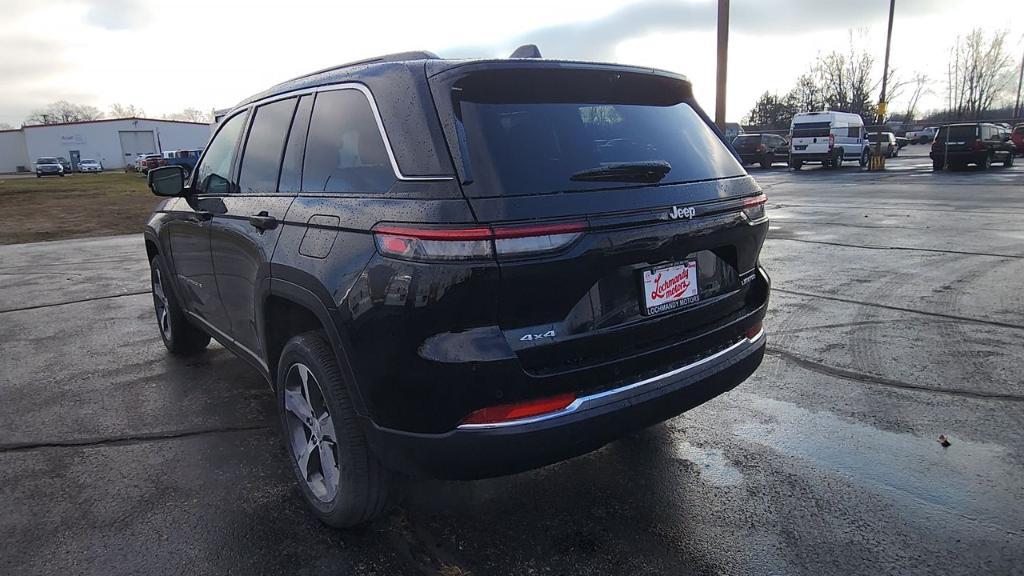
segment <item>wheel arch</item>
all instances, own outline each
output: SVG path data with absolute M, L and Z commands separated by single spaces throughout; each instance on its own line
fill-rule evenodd
M 260 323 L 259 330 L 263 337 L 267 365 L 272 385 L 276 388 L 276 378 L 280 354 L 288 340 L 296 335 L 313 330 L 321 330 L 326 334 L 339 366 L 349 385 L 350 393 L 357 412 L 361 415 L 367 415 L 363 398 L 355 377 L 344 340 L 338 328 L 336 310 L 327 304 L 312 290 L 296 283 L 278 278 L 270 278 L 265 281 L 266 289 L 260 300 L 260 308 L 257 315 Z

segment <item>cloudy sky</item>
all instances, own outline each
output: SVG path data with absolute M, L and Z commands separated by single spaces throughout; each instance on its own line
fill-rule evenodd
M 134 104 L 153 117 L 191 107 L 207 110 L 226 107 L 281 80 L 330 65 L 383 53 L 427 49 L 446 57 L 507 56 L 519 43 L 537 43 L 545 57 L 609 61 L 658 67 L 686 74 L 693 81 L 698 101 L 713 114 L 715 71 L 715 0 L 564 0 L 369 2 L 302 0 L 233 2 L 218 0 L 0 0 L 0 82 L 0 121 L 17 126 L 31 110 L 60 98 L 108 110 L 111 103 Z M 847 47 L 849 28 L 865 30 L 859 41 L 882 61 L 887 0 L 732 0 L 728 106 L 729 120 L 740 119 L 764 90 L 785 92 L 818 54 Z M 1012 52 L 1024 52 L 1024 4 L 1019 0 L 897 0 L 891 64 L 907 75 L 921 71 L 934 79 L 933 93 L 922 102 L 924 109 L 942 106 L 947 52 L 955 37 L 975 26 L 1010 29 Z

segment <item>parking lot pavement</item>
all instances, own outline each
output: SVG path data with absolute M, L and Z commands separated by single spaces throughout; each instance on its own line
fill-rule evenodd
M 295 489 L 276 432 L 273 399 L 263 378 L 218 346 L 187 362 L 165 354 L 152 317 L 144 250 L 137 236 L 0 248 L 0 574 L 154 574 L 187 573 L 336 574 L 1020 574 L 1024 563 L 1024 297 L 1024 166 L 980 172 L 932 174 L 919 157 L 889 160 L 890 171 L 750 169 L 768 192 L 772 228 L 761 259 L 773 278 L 768 354 L 758 373 L 736 389 L 676 419 L 582 457 L 538 471 L 480 482 L 409 481 L 401 507 L 371 526 L 343 533 L 322 527 L 306 512 Z M 941 433 L 952 441 L 946 449 L 935 440 Z

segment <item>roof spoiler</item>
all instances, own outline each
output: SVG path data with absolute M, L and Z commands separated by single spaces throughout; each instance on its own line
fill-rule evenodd
M 534 44 L 526 44 L 518 47 L 508 58 L 531 58 L 538 59 L 542 57 L 538 47 Z

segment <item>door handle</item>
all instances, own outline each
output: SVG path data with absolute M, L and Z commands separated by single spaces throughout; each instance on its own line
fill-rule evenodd
M 250 224 L 256 228 L 262 230 L 266 230 L 275 228 L 279 221 L 274 217 L 269 215 L 266 211 L 263 211 L 258 214 L 250 216 L 249 219 Z

